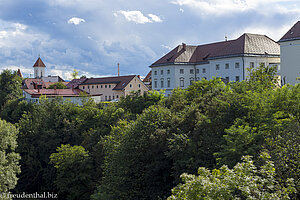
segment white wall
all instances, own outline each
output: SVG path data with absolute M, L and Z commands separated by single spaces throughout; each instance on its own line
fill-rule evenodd
M 248 74 L 246 68 L 250 67 L 250 63 L 253 62 L 255 67 L 259 67 L 260 63 L 264 63 L 266 67 L 271 63 L 276 63 L 280 64 L 280 58 L 267 57 L 257 56 L 247 57 L 236 57 L 226 58 L 211 60 L 206 64 L 200 64 L 196 65 L 188 64 L 175 64 L 162 66 L 158 66 L 152 67 L 152 89 L 157 90 L 166 89 L 166 95 L 169 95 L 174 88 L 180 87 L 180 79 L 183 78 L 184 80 L 184 87 L 180 88 L 187 88 L 190 84 L 190 80 L 202 80 L 203 78 L 210 79 L 214 77 L 219 77 L 224 78 L 229 77 L 229 81 L 236 81 L 237 76 L 240 82 L 246 78 Z M 167 81 L 170 77 L 170 87 L 167 87 Z M 179 71 L 183 68 L 184 72 L 182 75 Z M 230 64 L 228 69 L 225 68 L 226 64 Z M 164 84 L 161 88 L 161 80 L 163 80 Z M 219 70 L 216 69 L 216 65 L 219 65 Z M 238 63 L 239 68 L 236 68 L 236 63 Z M 155 81 L 157 81 L 157 87 L 155 87 Z M 193 70 L 193 73 L 190 73 L 190 70 Z M 205 69 L 205 74 L 203 70 L 203 69 Z M 171 72 L 168 74 L 168 70 Z M 163 73 L 160 72 L 163 71 Z
M 300 76 L 299 71 L 300 73 L 300 40 L 295 40 L 293 41 L 280 42 L 281 60 L 281 74 L 282 80 L 283 80 L 285 76 L 285 83 L 288 83 L 293 85 L 300 82 L 295 79 Z

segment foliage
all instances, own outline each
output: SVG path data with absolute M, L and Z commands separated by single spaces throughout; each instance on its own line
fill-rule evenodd
M 4 69 L 0 75 L 0 109 L 2 110 L 3 107 L 8 100 L 14 100 L 22 97 L 22 92 L 21 88 L 22 84 L 22 78 L 18 76 L 16 71 L 12 71 L 7 69 L 5 71 Z
M 60 194 L 60 198 L 71 200 L 80 198 L 81 199 L 88 199 L 93 190 L 92 163 L 87 151 L 86 151 L 84 147 L 80 146 L 71 146 L 68 144 L 57 148 L 57 153 L 51 154 L 50 159 L 50 163 L 54 164 L 54 166 L 57 170 L 56 176 L 56 180 L 55 182 L 58 188 Z
M 9 123 L 2 120 L 0 120 L 0 193 L 8 193 L 9 191 L 10 190 L 14 188 L 17 183 L 18 177 L 17 179 L 17 174 L 21 173 L 20 172 L 20 168 L 19 164 L 20 156 L 15 151 L 17 146 L 17 142 L 16 142 L 18 131 L 15 126 Z
M 277 200 L 286 199 L 290 199 L 289 195 L 295 192 L 292 179 L 288 179 L 286 188 L 280 184 L 275 180 L 276 173 L 273 162 L 268 160 L 258 169 L 254 164 L 250 156 L 246 156 L 242 158 L 243 162 L 235 165 L 233 169 L 230 169 L 225 165 L 220 168 L 211 171 L 201 166 L 198 171 L 199 176 L 184 174 L 181 177 L 184 183 L 177 186 L 172 190 L 173 195 L 168 198 L 170 200 L 174 199 L 178 200 L 183 199 L 195 200 L 208 199 L 214 200 L 219 199 L 229 200 L 234 199 L 279 199 Z M 262 155 L 266 158 L 267 158 L 267 155 Z
M 56 86 L 56 89 L 65 89 L 68 87 L 66 85 L 61 82 L 57 82 L 55 83 L 50 85 L 47 89 L 54 89 Z
M 157 91 L 151 91 L 141 94 L 141 91 L 135 91 L 137 92 L 132 92 L 132 93 L 124 97 L 122 96 L 117 106 L 127 110 L 129 112 L 133 114 L 141 114 L 143 110 L 164 100 L 164 94 L 161 93 Z
M 111 134 L 107 136 L 104 145 L 106 156 L 104 166 L 104 173 L 102 181 L 97 193 L 92 197 L 95 199 L 157 199 L 166 197 L 173 185 L 170 174 L 171 170 L 171 160 L 167 158 L 164 152 L 166 152 L 168 145 L 167 138 L 170 136 L 168 128 L 172 117 L 170 112 L 165 108 L 158 106 L 151 106 L 138 116 L 135 122 L 130 124 L 123 122 L 113 129 Z
M 6 120 L 6 121 L 14 124 L 18 122 L 22 117 L 22 115 L 30 112 L 33 108 L 33 104 L 26 102 L 28 101 L 22 100 L 24 101 L 16 100 L 9 100 L 5 105 L 0 115 L 2 119 Z
M 78 75 L 78 72 L 75 68 L 71 74 L 71 76 L 73 79 L 77 79 Z

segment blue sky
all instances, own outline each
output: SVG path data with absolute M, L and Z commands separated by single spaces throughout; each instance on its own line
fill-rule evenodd
M 45 74 L 59 75 L 66 79 L 70 79 L 70 73 L 75 69 L 79 71 L 79 75 L 84 75 L 91 77 L 117 75 L 117 63 L 120 63 L 120 75 L 137 74 L 144 76 L 148 73 L 150 65 L 170 50 L 183 42 L 193 45 L 222 41 L 226 36 L 230 39 L 235 39 L 244 33 L 255 33 L 267 35 L 277 41 L 300 19 L 300 0 L 294 0 L 0 0 L 0 71 L 7 68 L 14 70 L 20 68 L 25 77 L 29 77 L 33 72 L 32 67 L 39 55 L 47 66 Z

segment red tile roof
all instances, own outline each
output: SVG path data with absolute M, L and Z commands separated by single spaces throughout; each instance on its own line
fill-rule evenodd
M 300 39 L 300 21 L 298 21 L 285 35 L 277 42 L 282 42 L 287 41 Z
M 267 36 L 254 34 L 245 33 L 237 39 L 235 40 L 226 41 L 208 44 L 196 46 L 187 45 L 183 44 L 178 46 L 160 59 L 151 65 L 153 66 L 162 65 L 177 63 L 204 63 L 211 59 L 219 57 L 228 57 L 239 56 L 249 54 L 255 54 L 264 55 L 266 54 L 278 56 L 280 55 L 280 49 L 278 44 Z
M 151 82 L 151 77 L 152 71 L 150 71 L 143 80 L 143 82 Z
M 80 84 L 81 85 L 101 84 L 105 84 L 114 83 L 117 85 L 112 89 L 115 90 L 120 90 L 124 89 L 133 78 L 137 76 L 135 75 L 130 75 L 128 76 L 118 76 L 112 77 L 94 78 L 88 78 L 87 80 Z
M 68 88 L 72 88 L 72 86 L 75 88 L 79 87 L 77 86 L 79 85 L 88 79 L 86 78 L 82 78 L 78 79 L 74 79 L 71 81 L 66 85 Z
M 43 62 L 40 57 L 39 57 L 33 66 L 34 67 L 46 67 L 44 63 Z
M 23 80 L 23 88 L 26 89 L 24 88 L 29 89 L 34 89 L 34 85 L 43 85 L 43 83 L 42 79 L 26 78 L 28 79 Z
M 57 96 L 70 97 L 74 97 L 79 96 L 80 93 L 83 92 L 82 90 L 78 89 L 25 89 L 24 91 L 31 95 L 33 97 L 38 97 L 42 95 L 51 96 Z

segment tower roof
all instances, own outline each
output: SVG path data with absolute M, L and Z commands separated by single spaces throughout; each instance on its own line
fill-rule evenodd
M 39 57 L 33 66 L 34 67 L 46 67 L 44 63 L 43 62 L 40 57 Z
M 277 42 L 281 42 L 295 40 L 299 40 L 300 38 L 300 21 L 298 21 L 283 37 Z

